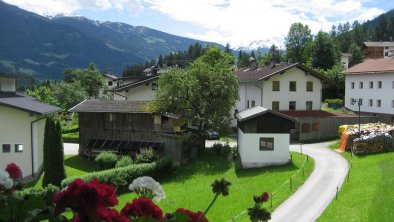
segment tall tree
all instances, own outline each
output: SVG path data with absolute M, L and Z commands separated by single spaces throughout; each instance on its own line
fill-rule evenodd
M 352 26 L 352 30 L 351 34 L 352 36 L 351 38 L 353 43 L 360 47 L 363 45 L 364 39 L 364 33 L 363 26 L 357 21 L 355 21 Z
M 351 56 L 350 55 L 349 62 L 349 67 L 351 67 L 357 64 L 362 62 L 363 56 L 363 55 L 360 48 L 356 43 L 352 43 L 350 47 L 349 48 L 349 52 Z
M 387 35 L 388 31 L 387 30 L 387 23 L 386 16 L 383 14 L 378 17 L 378 24 L 376 28 L 376 36 L 378 41 L 384 41 L 388 40 Z
M 229 54 L 231 54 L 231 48 L 229 43 L 227 43 L 225 47 L 225 50 L 224 51 Z
M 341 55 L 339 48 L 336 45 L 330 35 L 322 31 L 319 31 L 314 41 L 314 48 L 313 53 L 312 66 L 315 68 L 320 68 L 325 70 L 330 69 L 336 64 L 340 61 Z
M 305 63 L 304 56 L 303 58 L 304 52 L 304 50 L 307 45 L 312 39 L 311 31 L 307 25 L 304 26 L 302 23 L 293 23 L 290 28 L 289 32 L 286 38 L 285 39 L 285 43 L 287 51 L 287 56 L 291 63 L 292 62 L 298 62 Z
M 200 140 L 202 149 L 204 147 L 205 139 L 209 130 L 215 130 L 223 133 L 227 128 L 232 115 L 229 113 L 239 98 L 238 93 L 239 87 L 238 78 L 232 74 L 232 68 L 230 64 L 233 62 L 233 57 L 226 53 L 215 47 L 210 47 L 203 55 L 192 63 L 187 70 L 183 70 L 175 68 L 161 75 L 158 83 L 160 87 L 157 92 L 155 99 L 149 105 L 151 111 L 156 112 L 171 112 L 175 113 L 184 112 L 190 122 L 197 127 L 196 133 Z
M 56 121 L 51 117 L 47 117 L 44 135 L 44 143 L 43 147 L 44 151 L 44 164 L 43 169 L 44 171 L 43 186 L 47 186 L 48 184 L 52 184 L 60 187 L 61 182 L 66 176 L 64 165 L 64 155 L 63 144 L 62 140 L 60 122 Z

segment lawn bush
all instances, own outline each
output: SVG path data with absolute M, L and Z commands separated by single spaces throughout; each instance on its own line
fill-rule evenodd
M 17 193 L 23 197 L 25 199 L 27 199 L 34 196 L 35 197 L 40 197 L 45 203 L 49 204 L 53 203 L 53 198 L 54 194 L 60 190 L 59 187 L 49 184 L 49 185 L 43 188 L 35 188 L 35 187 L 23 189 L 24 190 L 17 191 Z
M 326 99 L 325 98 L 324 103 L 327 103 L 328 105 L 328 107 L 334 107 L 338 108 L 343 106 L 344 102 L 342 99 Z
M 171 171 L 172 163 L 170 158 L 163 158 L 153 163 L 135 164 L 129 166 L 96 172 L 91 173 L 80 176 L 68 178 L 62 181 L 61 186 L 64 187 L 71 183 L 75 178 L 80 178 L 84 181 L 90 181 L 96 178 L 100 181 L 106 183 L 110 183 L 117 178 L 121 178 L 127 182 L 127 184 L 131 183 L 135 178 L 143 176 L 150 176 L 154 178 L 158 178 L 162 176 L 166 175 Z
M 127 155 L 125 155 L 121 157 L 116 163 L 115 168 L 124 167 L 129 166 L 133 164 L 133 161 L 131 157 Z
M 100 152 L 98 156 L 95 158 L 95 162 L 101 167 L 99 168 L 105 169 L 109 169 L 115 167 L 115 163 L 116 164 L 118 159 L 116 154 L 110 152 L 104 151 L 102 152 Z
M 159 158 L 157 152 L 150 147 L 149 148 L 145 148 L 141 149 L 139 153 L 136 154 L 136 157 L 135 162 L 138 163 L 151 163 L 158 160 Z
M 212 148 L 214 149 L 214 153 L 217 155 L 221 155 L 220 154 L 223 148 L 223 145 L 220 143 L 215 143 L 216 144 L 213 144 Z

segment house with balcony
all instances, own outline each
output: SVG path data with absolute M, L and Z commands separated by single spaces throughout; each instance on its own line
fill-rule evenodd
M 394 59 L 386 58 L 381 58 L 379 59 L 369 59 L 346 70 L 342 73 L 345 77 L 345 106 L 355 112 L 356 112 L 360 109 L 361 114 L 376 116 L 380 122 L 384 122 L 390 124 L 394 124 Z M 358 105 L 360 102 L 360 108 Z
M 16 84 L 18 77 L 17 75 L 0 73 L 0 160 L 0 168 L 4 169 L 8 163 L 15 163 L 20 166 L 24 178 L 33 178 L 40 174 L 43 163 L 43 148 L 45 125 L 47 115 L 53 114 L 61 109 L 55 106 L 50 105 L 36 101 L 33 97 L 27 96 L 22 93 L 16 91 Z

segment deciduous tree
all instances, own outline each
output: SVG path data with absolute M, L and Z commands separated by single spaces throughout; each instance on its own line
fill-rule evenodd
M 289 32 L 286 38 L 285 39 L 285 43 L 287 51 L 287 56 L 291 63 L 292 62 L 296 62 L 305 63 L 304 56 L 303 58 L 304 53 L 304 50 L 308 43 L 308 42 L 312 41 L 312 38 L 311 31 L 307 25 L 304 26 L 302 23 L 293 23 L 290 28 Z

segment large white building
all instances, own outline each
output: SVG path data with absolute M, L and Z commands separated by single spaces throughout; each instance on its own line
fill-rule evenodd
M 38 175 L 42 167 L 43 161 L 43 146 L 46 115 L 57 112 L 60 108 L 42 103 L 37 101 L 33 98 L 16 92 L 15 81 L 15 75 L 0 74 L 0 168 L 4 170 L 8 163 L 15 163 L 20 166 L 24 178 Z
M 381 122 L 394 123 L 394 59 L 388 59 L 382 58 L 380 59 L 369 59 L 344 71 L 345 79 L 345 106 L 353 111 L 358 112 L 358 101 L 360 101 L 360 111 L 363 113 L 377 116 Z
M 313 70 L 299 63 L 292 64 L 279 64 L 270 67 L 239 69 L 234 72 L 240 78 L 240 100 L 236 103 L 235 112 L 240 111 L 257 106 L 261 106 L 276 111 L 285 111 L 294 110 L 298 111 L 311 110 L 320 110 L 322 95 L 322 86 L 325 81 L 329 81 L 325 77 Z

